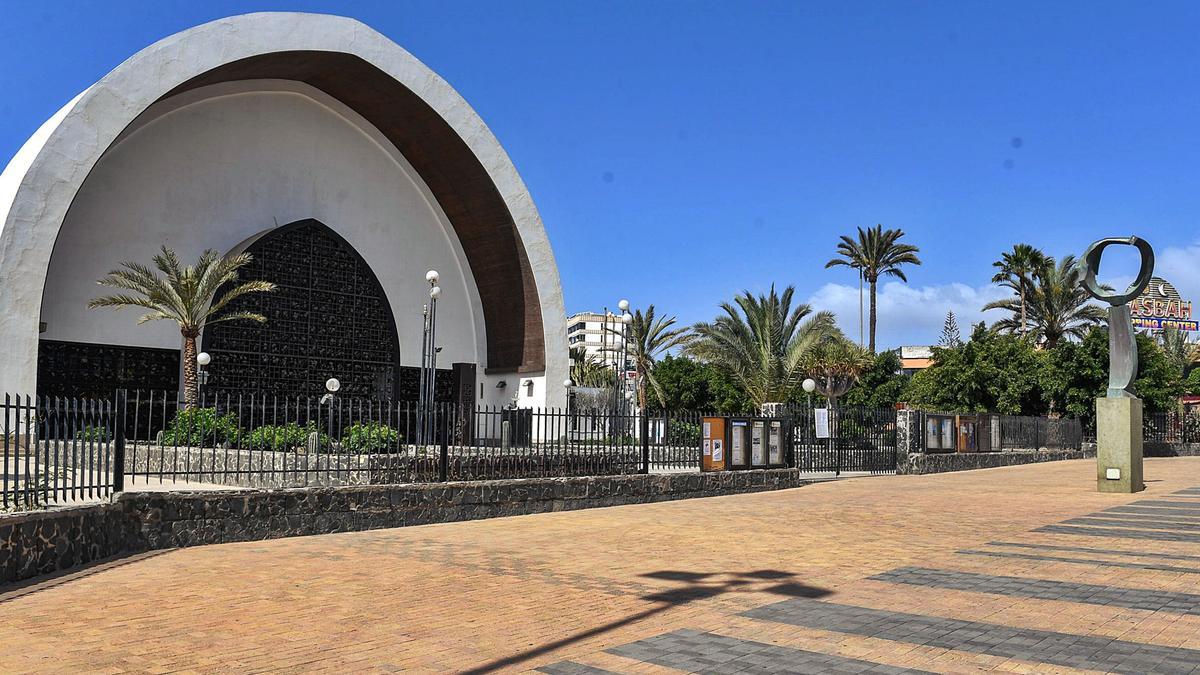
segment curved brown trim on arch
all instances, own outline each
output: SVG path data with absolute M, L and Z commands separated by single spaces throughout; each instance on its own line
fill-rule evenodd
M 197 88 L 225 82 L 254 79 L 282 79 L 302 82 L 321 90 L 354 110 L 387 137 L 421 176 L 452 225 L 464 251 L 481 300 L 486 331 L 487 372 L 537 372 L 545 369 L 545 343 L 538 291 L 526 252 L 513 218 L 484 167 L 462 139 L 441 116 L 412 91 L 365 60 L 347 53 L 312 51 L 282 51 L 230 62 L 189 80 L 161 97 L 160 101 Z

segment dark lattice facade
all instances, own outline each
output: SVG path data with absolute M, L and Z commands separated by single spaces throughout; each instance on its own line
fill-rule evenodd
M 394 399 L 402 394 L 401 386 L 407 378 L 399 375 L 399 345 L 392 312 L 379 282 L 364 260 L 341 238 L 321 223 L 309 220 L 285 226 L 260 238 L 247 249 L 254 260 L 239 273 L 242 280 L 267 280 L 277 284 L 276 292 L 247 294 L 231 303 L 228 311 L 252 311 L 266 316 L 267 322 L 234 321 L 213 323 L 205 331 L 202 349 L 212 355 L 208 391 L 224 394 L 274 393 L 289 396 L 321 396 L 325 391 L 324 381 L 335 376 L 342 384 L 340 395 L 378 399 Z
M 40 340 L 38 360 L 38 395 L 110 399 L 116 389 L 170 391 L 175 391 L 179 388 L 180 350 Z

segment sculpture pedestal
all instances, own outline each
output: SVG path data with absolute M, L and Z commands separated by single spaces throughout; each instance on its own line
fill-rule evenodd
M 1145 489 L 1143 478 L 1143 446 L 1142 403 L 1140 399 L 1125 397 L 1121 398 L 1100 398 L 1096 400 L 1097 423 L 1097 488 L 1099 492 L 1132 493 Z

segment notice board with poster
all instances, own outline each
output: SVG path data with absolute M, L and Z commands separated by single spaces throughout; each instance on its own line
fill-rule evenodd
M 725 444 L 725 419 L 721 417 L 703 417 L 702 422 L 702 471 L 722 471 L 726 469 L 727 458 Z

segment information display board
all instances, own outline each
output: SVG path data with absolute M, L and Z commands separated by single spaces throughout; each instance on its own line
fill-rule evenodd
M 749 424 L 748 420 L 741 420 L 735 419 L 730 421 L 730 463 L 733 468 L 745 468 L 749 465 L 747 450 L 748 442 L 747 433 L 749 429 Z
M 727 459 L 725 450 L 726 420 L 722 417 L 704 417 L 702 421 L 702 471 L 721 471 L 727 469 Z

